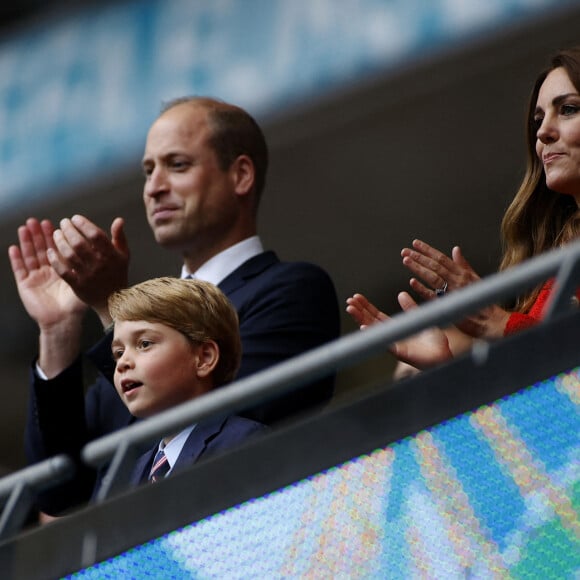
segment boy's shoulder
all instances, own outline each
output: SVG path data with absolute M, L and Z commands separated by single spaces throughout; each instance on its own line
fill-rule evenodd
M 223 423 L 222 431 L 225 429 L 232 432 L 237 432 L 241 434 L 248 434 L 248 435 L 269 430 L 268 426 L 262 423 L 250 419 L 235 415 L 229 415 Z

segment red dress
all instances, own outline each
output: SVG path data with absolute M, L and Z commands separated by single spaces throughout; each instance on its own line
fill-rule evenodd
M 547 304 L 554 285 L 554 280 L 552 279 L 546 282 L 542 288 L 536 300 L 527 314 L 516 312 L 511 314 L 504 330 L 504 335 L 508 335 L 525 329 L 538 323 L 543 317 L 545 308 Z M 580 288 L 576 292 L 576 300 L 580 300 Z

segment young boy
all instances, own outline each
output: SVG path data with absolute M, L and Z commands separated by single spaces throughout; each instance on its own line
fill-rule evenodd
M 112 294 L 109 300 L 109 307 L 114 326 L 112 352 L 116 365 L 114 376 L 115 389 L 131 414 L 139 418 L 146 418 L 204 394 L 234 379 L 240 363 L 241 345 L 237 313 L 225 295 L 215 285 L 202 281 L 164 277 L 150 280 Z M 231 448 L 250 436 L 266 429 L 262 424 L 236 416 L 203 421 L 173 435 L 166 436 L 159 444 L 138 459 L 131 480 L 134 485 L 146 481 L 154 481 L 219 451 Z

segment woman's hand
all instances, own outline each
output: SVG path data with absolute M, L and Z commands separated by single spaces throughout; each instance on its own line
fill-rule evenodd
M 450 257 L 424 242 L 416 239 L 412 244 L 412 248 L 404 248 L 401 252 L 403 264 L 416 276 L 411 278 L 409 283 L 412 289 L 423 298 L 429 300 L 446 294 L 477 282 L 481 279 L 463 255 L 459 246 L 455 246 Z M 466 334 L 474 338 L 497 339 L 503 336 L 505 327 L 510 314 L 497 305 L 490 305 L 456 323 L 457 328 Z
M 449 360 L 453 357 L 446 334 L 440 328 L 432 327 L 410 337 L 394 343 L 389 347 L 389 351 L 399 360 L 421 370 L 428 368 Z M 364 295 L 358 293 L 347 299 L 347 306 L 346 311 L 350 314 L 362 330 L 371 325 L 390 320 L 390 317 L 374 306 Z M 416 303 L 407 292 L 401 292 L 398 296 L 399 303 L 403 311 L 407 311 L 417 307 Z
M 464 257 L 459 246 L 455 246 L 450 257 L 421 240 L 415 239 L 412 244 L 412 248 L 404 248 L 401 252 L 403 264 L 416 276 L 410 279 L 410 287 L 425 300 L 429 300 L 438 297 L 437 291 L 446 292 L 456 290 L 480 280 L 479 276 Z

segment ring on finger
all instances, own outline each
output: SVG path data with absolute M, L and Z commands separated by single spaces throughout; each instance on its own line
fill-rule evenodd
M 447 291 L 448 287 L 448 285 L 447 281 L 444 280 L 443 286 L 439 288 L 436 289 L 435 292 L 436 297 L 441 297 L 445 295 Z

